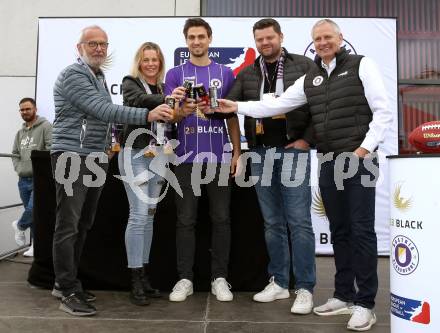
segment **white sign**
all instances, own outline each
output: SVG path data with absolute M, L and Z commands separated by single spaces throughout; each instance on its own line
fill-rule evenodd
M 390 263 L 391 331 L 395 333 L 428 332 L 440 332 L 439 314 L 440 300 L 440 289 L 438 285 L 438 278 L 440 271 L 436 256 L 438 238 L 438 214 L 440 210 L 440 197 L 437 192 L 440 185 L 440 178 L 432 175 L 432 170 L 440 169 L 440 157 L 415 157 L 390 159 L 390 175 L 389 179 L 390 199 Z
M 182 31 L 186 18 L 178 17 L 167 18 L 159 17 L 149 18 L 43 18 L 39 20 L 37 87 L 37 101 L 40 114 L 52 121 L 54 117 L 53 88 L 55 80 L 62 69 L 76 61 L 77 56 L 76 45 L 82 28 L 92 25 L 100 25 L 109 35 L 109 53 L 111 57 L 110 66 L 106 73 L 106 78 L 114 103 L 122 104 L 121 86 L 122 78 L 128 74 L 137 48 L 145 41 L 151 41 L 159 44 L 165 56 L 166 68 L 168 69 L 187 60 L 189 56 Z M 387 174 L 387 162 L 383 156 L 397 154 L 397 64 L 396 41 L 396 19 L 346 18 L 335 18 L 343 33 L 344 45 L 350 52 L 367 56 L 374 60 L 382 73 L 391 108 L 395 117 L 392 129 L 388 131 L 386 140 L 380 148 L 381 164 L 381 175 L 377 189 L 376 202 L 376 230 L 378 234 L 378 249 L 380 254 L 388 254 L 388 222 L 389 217 L 388 190 L 383 181 Z M 252 63 L 257 53 L 252 31 L 253 24 L 261 18 L 203 17 L 212 26 L 213 34 L 210 55 L 217 62 L 226 64 L 236 72 L 247 64 Z M 277 18 L 284 34 L 284 46 L 289 52 L 314 57 L 315 53 L 310 33 L 312 26 L 319 18 L 284 18 Z M 319 191 L 313 187 L 314 205 L 318 210 L 312 209 L 312 215 L 316 238 L 317 253 L 332 253 L 327 219 L 319 212 Z M 240 119 L 242 134 L 244 135 L 243 118 Z

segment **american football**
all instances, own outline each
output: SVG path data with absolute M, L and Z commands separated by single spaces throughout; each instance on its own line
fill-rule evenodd
M 415 147 L 418 151 L 426 153 L 440 153 L 440 121 L 433 121 L 424 123 L 413 130 L 410 134 L 408 139 L 410 144 Z

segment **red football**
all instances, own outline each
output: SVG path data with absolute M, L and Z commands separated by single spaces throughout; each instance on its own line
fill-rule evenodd
M 416 128 L 410 133 L 409 138 L 409 143 L 415 147 L 419 151 L 426 153 L 440 153 L 440 121 L 433 121 L 424 123 Z

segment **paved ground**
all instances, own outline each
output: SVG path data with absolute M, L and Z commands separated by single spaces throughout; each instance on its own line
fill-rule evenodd
M 153 301 L 150 306 L 142 307 L 131 305 L 128 300 L 128 292 L 96 291 L 97 299 L 96 306 L 99 312 L 97 316 L 86 318 L 73 317 L 58 310 L 59 302 L 52 297 L 48 290 L 30 288 L 26 281 L 27 273 L 31 262 L 20 255 L 11 260 L 0 261 L 0 333 L 45 332 L 89 333 L 120 332 L 128 333 L 135 332 L 251 332 L 327 333 L 347 332 L 345 328 L 349 316 L 320 317 L 312 314 L 303 316 L 290 314 L 290 308 L 294 298 L 263 304 L 252 302 L 252 293 L 234 292 L 234 302 L 221 303 L 208 293 L 196 293 L 183 303 L 170 303 L 166 297 Z M 390 332 L 389 303 L 389 269 L 388 258 L 380 258 L 379 263 L 379 290 L 376 309 L 378 322 L 370 332 Z M 332 257 L 318 257 L 317 262 L 318 281 L 314 298 L 316 304 L 320 304 L 331 296 L 334 270 Z

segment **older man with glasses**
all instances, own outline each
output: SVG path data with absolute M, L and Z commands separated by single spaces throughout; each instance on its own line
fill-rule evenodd
M 106 171 L 108 166 L 109 134 L 112 122 L 142 125 L 155 120 L 168 121 L 173 118 L 173 110 L 163 104 L 152 110 L 121 106 L 113 104 L 108 89 L 102 67 L 107 59 L 108 39 L 106 32 L 98 26 L 91 26 L 83 29 L 77 47 L 79 55 L 77 62 L 64 69 L 59 75 L 54 87 L 55 115 L 53 131 L 53 143 L 51 151 L 52 168 L 54 172 L 56 189 L 56 222 L 53 240 L 53 257 L 55 276 L 55 283 L 52 294 L 61 299 L 60 309 L 74 316 L 86 316 L 96 314 L 96 309 L 91 303 L 96 297 L 89 292 L 84 291 L 77 275 L 82 251 L 88 231 L 93 224 L 98 202 L 105 179 Z M 75 178 L 69 187 L 63 187 L 65 178 Z M 97 184 L 91 180 L 95 175 L 104 179 L 99 179 Z M 88 168 L 96 170 L 100 168 L 100 173 L 93 172 Z

